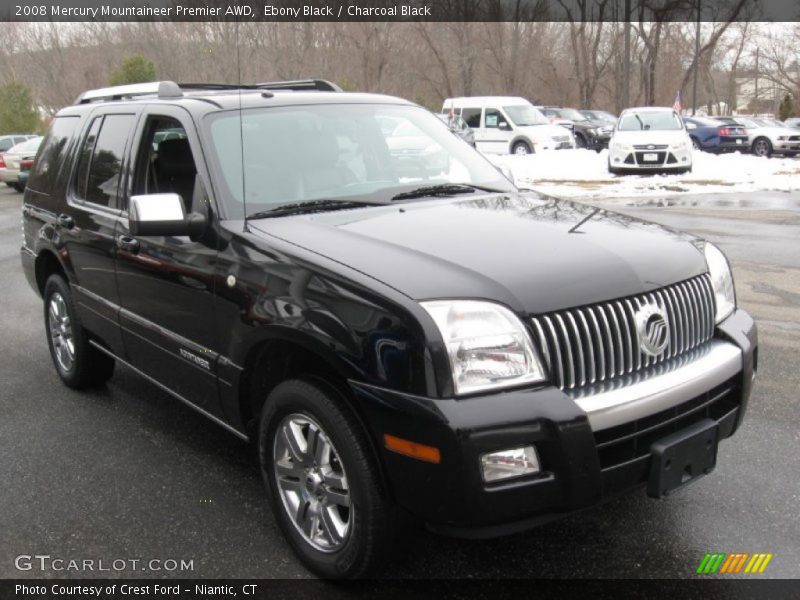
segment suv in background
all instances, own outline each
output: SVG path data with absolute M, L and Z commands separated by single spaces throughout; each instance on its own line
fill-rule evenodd
M 90 91 L 55 116 L 34 163 L 22 204 L 22 265 L 31 287 L 42 296 L 46 340 L 57 375 L 72 389 L 102 384 L 123 364 L 236 436 L 254 444 L 275 518 L 292 548 L 314 573 L 330 577 L 362 576 L 395 546 L 398 515 L 410 515 L 440 533 L 474 538 L 510 534 L 645 485 L 650 496 L 662 497 L 714 469 L 719 441 L 733 434 L 743 419 L 755 371 L 757 339 L 754 321 L 737 306 L 730 269 L 722 251 L 701 239 L 621 214 L 519 190 L 480 154 L 453 136 L 429 111 L 399 98 L 341 92 L 324 80 L 246 86 L 141 84 Z M 407 160 L 393 135 L 408 129 L 441 159 L 436 171 L 427 161 Z
M 542 151 L 575 148 L 575 143 L 572 134 L 561 127 L 550 124 L 545 116 L 528 101 L 520 97 L 484 96 L 486 97 L 469 97 L 449 98 L 444 101 L 441 113 L 459 115 L 475 133 L 475 148 L 484 153 L 525 155 Z
M 602 120 L 592 120 L 583 115 L 580 111 L 571 108 L 549 107 L 541 109 L 545 116 L 568 121 L 571 125 L 574 134 L 577 147 L 590 149 L 599 151 L 608 147 L 609 140 L 615 127 Z

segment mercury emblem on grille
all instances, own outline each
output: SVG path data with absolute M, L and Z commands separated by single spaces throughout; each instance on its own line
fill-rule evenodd
M 656 357 L 662 354 L 668 346 L 670 338 L 669 333 L 669 324 L 665 313 L 657 304 L 649 303 L 641 306 L 636 313 L 636 325 L 640 348 L 642 352 L 650 356 Z

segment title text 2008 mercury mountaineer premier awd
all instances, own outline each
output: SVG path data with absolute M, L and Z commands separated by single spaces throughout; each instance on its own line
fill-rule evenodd
M 311 80 L 238 86 L 156 83 L 89 91 L 55 117 L 37 156 L 24 198 L 22 261 L 30 283 L 43 298 L 47 340 L 56 370 L 65 384 L 77 388 L 104 383 L 119 361 L 258 448 L 268 498 L 288 543 L 311 569 L 324 576 L 351 577 L 365 574 L 391 546 L 398 517 L 410 515 L 443 534 L 476 537 L 507 534 L 600 502 L 626 489 L 643 486 L 659 498 L 714 469 L 719 442 L 741 424 L 757 365 L 755 322 L 737 307 L 730 267 L 719 249 L 703 240 L 620 214 L 520 190 L 429 111 L 398 98 L 342 92 L 329 82 Z

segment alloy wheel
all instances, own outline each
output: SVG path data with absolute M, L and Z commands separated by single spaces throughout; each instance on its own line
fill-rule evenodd
M 769 143 L 765 140 L 758 140 L 754 146 L 754 153 L 758 156 L 767 156 L 769 153 Z
M 75 342 L 72 327 L 65 300 L 60 293 L 56 292 L 51 295 L 48 308 L 48 323 L 50 334 L 50 340 L 54 355 L 59 366 L 64 372 L 69 372 L 73 367 L 75 359 Z
M 353 527 L 354 513 L 346 474 L 338 453 L 329 437 L 318 423 L 308 415 L 296 413 L 285 416 L 276 430 L 273 448 L 274 475 L 283 507 L 292 523 L 306 542 L 316 549 L 325 552 L 334 552 L 344 545 Z

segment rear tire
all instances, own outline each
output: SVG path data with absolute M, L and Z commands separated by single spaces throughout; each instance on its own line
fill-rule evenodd
M 89 344 L 89 336 L 83 328 L 77 313 L 69 286 L 61 275 L 54 274 L 49 277 L 45 285 L 44 294 L 44 318 L 48 347 L 55 367 L 60 378 L 68 387 L 79 389 L 102 385 L 112 376 L 116 360 Z
M 377 462 L 365 433 L 340 394 L 320 383 L 296 379 L 280 383 L 267 398 L 260 420 L 258 439 L 259 459 L 271 506 L 283 534 L 296 554 L 313 573 L 326 578 L 357 578 L 369 573 L 381 563 L 387 550 L 393 547 L 395 528 L 395 510 L 379 473 Z

